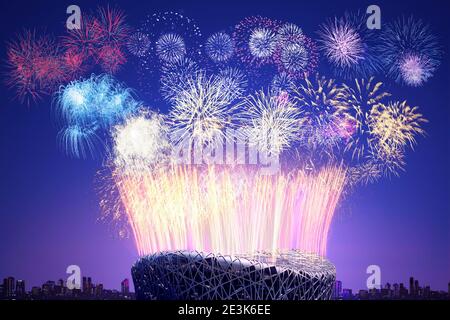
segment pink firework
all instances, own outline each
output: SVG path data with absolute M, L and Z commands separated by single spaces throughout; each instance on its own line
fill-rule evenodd
M 399 68 L 402 80 L 408 85 L 413 86 L 420 86 L 428 80 L 432 75 L 435 69 L 429 59 L 422 57 L 418 55 L 411 54 L 407 54 L 402 59 L 399 64 Z

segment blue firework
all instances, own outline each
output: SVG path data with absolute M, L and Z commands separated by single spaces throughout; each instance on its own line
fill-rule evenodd
M 102 131 L 107 131 L 112 126 L 121 122 L 139 109 L 139 103 L 133 96 L 132 90 L 117 81 L 110 75 L 105 74 L 98 76 L 93 75 L 89 78 L 80 80 L 73 81 L 64 87 L 61 87 L 56 96 L 57 104 L 57 110 L 60 115 L 65 125 L 60 134 L 61 139 L 67 151 L 76 157 L 84 157 L 91 152 L 96 144 L 91 142 L 96 140 L 97 135 Z
M 428 79 L 432 77 L 439 65 L 442 53 L 436 37 L 432 34 L 428 25 L 424 24 L 421 20 L 417 20 L 411 16 L 407 18 L 403 17 L 393 22 L 388 24 L 383 28 L 378 47 L 380 54 L 383 58 L 383 65 L 388 75 L 397 81 L 412 86 L 419 86 L 425 83 Z
M 220 63 L 228 61 L 232 57 L 234 53 L 234 44 L 232 39 L 230 35 L 224 32 L 217 32 L 210 36 L 207 40 L 205 44 L 205 51 L 209 58 L 215 62 Z

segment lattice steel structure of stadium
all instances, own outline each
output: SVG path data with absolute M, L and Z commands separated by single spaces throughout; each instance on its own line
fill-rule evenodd
M 335 280 L 335 267 L 328 260 L 313 254 L 308 254 L 293 250 L 288 252 L 270 253 L 257 253 L 253 255 L 230 256 L 194 251 L 173 251 L 157 253 L 143 257 L 136 262 L 132 269 L 132 273 L 137 299 L 146 300 L 312 300 L 331 299 Z

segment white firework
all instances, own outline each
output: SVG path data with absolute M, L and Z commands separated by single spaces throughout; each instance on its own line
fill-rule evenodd
M 248 81 L 245 75 L 240 69 L 231 67 L 226 67 L 228 68 L 221 69 L 217 77 L 222 81 L 225 90 L 227 90 L 234 99 L 241 97 L 244 93 L 247 87 Z
M 226 33 L 222 32 L 217 32 L 210 36 L 207 40 L 205 44 L 205 50 L 210 59 L 217 63 L 224 62 L 228 60 L 233 56 L 234 50 L 234 45 L 231 36 Z
M 285 45 L 282 49 L 280 55 L 280 60 L 284 68 L 287 72 L 295 74 L 306 70 L 309 60 L 309 55 L 308 51 L 302 44 L 298 43 L 291 43 Z
M 280 27 L 278 31 L 278 37 L 281 45 L 292 43 L 302 44 L 304 40 L 304 34 L 302 29 L 296 25 L 291 23 L 287 23 Z
M 286 100 L 267 94 L 263 91 L 261 91 L 244 99 L 242 103 L 242 110 L 246 111 L 242 116 L 244 120 L 244 126 L 243 130 L 245 137 L 249 140 L 249 145 L 256 148 L 260 151 L 273 155 L 278 155 L 285 149 L 291 146 L 291 144 L 297 140 L 299 136 L 299 119 L 300 113 L 298 108 L 292 103 Z
M 249 40 L 249 45 L 250 53 L 254 56 L 258 58 L 266 58 L 271 57 L 274 53 L 277 47 L 278 39 L 277 34 L 271 30 L 267 28 L 257 28 L 251 32 Z
M 334 21 L 322 26 L 320 32 L 319 31 L 321 48 L 324 52 L 329 61 L 339 67 L 350 67 L 359 62 L 363 58 L 365 51 L 363 42 L 359 33 L 348 21 L 335 19 Z
M 114 146 L 114 164 L 125 171 L 139 172 L 143 170 L 151 168 L 168 160 L 169 155 L 170 145 L 168 138 L 168 128 L 162 116 L 155 113 L 143 113 L 127 120 L 123 125 L 119 125 L 115 127 L 113 132 Z
M 151 43 L 149 37 L 145 33 L 139 32 L 135 32 L 137 33 L 132 34 L 128 40 L 127 44 L 127 48 L 130 53 L 138 57 L 143 57 L 148 52 Z
M 173 99 L 176 95 L 183 87 L 187 80 L 192 77 L 199 72 L 199 68 L 196 62 L 189 58 L 183 58 L 173 63 L 167 63 L 162 65 L 161 72 L 161 76 L 160 80 L 161 86 L 160 88 L 162 96 L 169 101 Z
M 185 56 L 186 52 L 186 48 L 185 43 L 182 37 L 176 34 L 172 33 L 168 33 L 163 35 L 157 40 L 156 45 L 156 52 L 159 58 L 163 61 L 169 63 L 174 63 L 180 60 Z
M 184 88 L 173 98 L 173 107 L 170 113 L 170 117 L 173 121 L 172 132 L 176 142 L 183 142 L 188 141 L 196 143 L 200 145 L 215 144 L 223 141 L 225 137 L 225 129 L 232 125 L 232 117 L 236 107 L 231 104 L 235 98 L 229 90 L 224 90 L 224 81 L 218 77 L 208 77 L 202 71 L 193 77 L 188 79 L 184 85 Z

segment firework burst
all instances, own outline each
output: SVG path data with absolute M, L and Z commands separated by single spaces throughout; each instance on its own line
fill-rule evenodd
M 208 77 L 202 71 L 194 77 L 187 80 L 183 87 L 175 96 L 173 100 L 173 107 L 170 112 L 170 116 L 173 120 L 173 134 L 180 141 L 187 141 L 195 142 L 202 146 L 206 144 L 213 144 L 221 141 L 225 138 L 224 134 L 224 130 L 232 124 L 232 116 L 236 108 L 232 103 L 234 99 L 234 94 L 222 79 L 217 77 Z
M 195 77 L 199 70 L 198 64 L 189 58 L 184 58 L 177 62 L 172 64 L 173 63 L 164 64 L 161 69 L 161 77 L 160 81 L 161 85 L 160 87 L 161 93 L 164 99 L 170 102 L 183 87 L 186 82 L 191 78 Z
M 376 141 L 375 143 L 377 151 L 384 153 L 395 152 L 402 149 L 408 145 L 412 148 L 416 142 L 415 135 L 425 134 L 421 126 L 426 121 L 418 111 L 418 107 L 410 107 L 405 100 L 404 102 L 391 102 L 387 104 L 376 104 L 370 111 L 368 118 L 368 124 L 371 134 Z
M 127 48 L 130 53 L 137 57 L 142 57 L 146 54 L 150 47 L 151 43 L 149 37 L 145 34 L 139 31 L 135 32 L 135 33 L 131 34 L 127 42 Z
M 59 48 L 51 37 L 47 35 L 36 36 L 36 31 L 25 30 L 22 34 L 19 34 L 17 40 L 9 42 L 7 49 L 7 69 L 6 82 L 8 86 L 15 89 L 18 99 L 22 102 L 29 103 L 36 100 L 45 95 L 49 95 L 59 84 L 65 80 L 66 76 L 63 59 Z
M 83 125 L 71 124 L 61 130 L 58 134 L 58 140 L 60 141 L 61 147 L 68 155 L 84 159 L 88 157 L 94 158 L 99 151 L 105 148 L 103 140 L 98 134 L 98 129 L 94 124 L 87 125 Z
M 404 17 L 386 25 L 383 29 L 378 46 L 379 53 L 383 58 L 383 63 L 388 75 L 398 81 L 411 86 L 421 86 L 431 78 L 438 67 L 440 63 L 440 59 L 442 54 L 436 38 L 430 31 L 429 26 L 411 16 L 407 18 Z
M 175 84 L 170 81 L 178 76 L 185 74 L 186 67 L 197 63 L 197 58 L 201 57 L 201 44 L 202 34 L 194 20 L 180 13 L 170 11 L 166 12 L 152 14 L 147 16 L 139 28 L 139 31 L 148 38 L 150 45 L 148 49 L 143 55 L 139 56 L 138 63 L 138 78 L 141 91 L 153 99 L 158 99 L 153 95 L 158 91 L 153 89 L 158 83 L 162 83 L 164 88 L 160 88 L 164 98 L 167 99 L 166 94 L 168 91 L 171 96 L 170 89 Z M 166 70 L 171 69 L 169 79 Z M 181 68 L 180 72 L 176 72 L 177 67 Z M 190 60 L 193 63 L 185 63 Z
M 245 136 L 251 146 L 262 152 L 272 155 L 279 155 L 283 150 L 288 148 L 298 139 L 299 129 L 299 110 L 290 102 L 268 94 L 261 90 L 255 94 L 245 98 L 241 107 L 245 112 L 243 130 Z
M 81 22 L 81 28 L 77 29 L 69 30 L 67 35 L 63 37 L 62 42 L 65 49 L 72 55 L 76 55 L 80 58 L 87 60 L 91 58 L 102 67 L 105 72 L 114 73 L 118 71 L 123 64 L 127 61 L 125 56 L 124 49 L 130 34 L 130 30 L 125 21 L 125 16 L 122 11 L 108 6 L 105 8 L 99 8 L 95 14 L 87 15 L 83 15 Z
M 220 69 L 217 76 L 222 82 L 225 90 L 229 92 L 233 100 L 242 97 L 247 87 L 248 82 L 247 78 L 241 70 L 237 68 L 229 67 L 225 67 L 227 68 Z
M 217 32 L 210 36 L 207 40 L 205 44 L 205 51 L 209 58 L 213 61 L 217 63 L 222 63 L 227 61 L 233 56 L 234 52 L 234 44 L 232 39 L 230 35 L 224 32 Z
M 95 137 L 100 130 L 107 130 L 113 125 L 119 123 L 138 109 L 139 104 L 134 98 L 130 89 L 125 87 L 110 76 L 105 74 L 100 76 L 91 76 L 89 79 L 73 81 L 60 89 L 56 96 L 58 111 L 67 126 L 62 132 L 61 137 L 69 153 L 76 157 L 85 157 L 86 151 L 91 151 L 95 150 L 90 144 L 83 141 L 91 141 L 84 137 Z
M 344 87 L 336 84 L 334 79 L 329 79 L 316 75 L 314 79 L 305 78 L 303 82 L 296 86 L 293 95 L 298 107 L 304 112 L 305 121 L 301 131 L 303 145 L 312 150 L 320 150 L 332 156 L 332 150 L 340 145 L 346 137 L 342 135 L 343 130 L 347 124 L 347 119 L 350 117 L 348 112 L 349 106 L 346 100 Z
M 184 57 L 186 53 L 186 49 L 184 41 L 179 35 L 172 33 L 168 33 L 161 36 L 156 42 L 156 53 L 161 60 L 167 63 L 175 63 L 179 61 Z
M 356 76 L 367 76 L 376 73 L 380 68 L 380 62 L 375 51 L 375 45 L 376 36 L 375 31 L 368 29 L 365 24 L 365 16 L 359 13 L 353 14 L 345 14 L 344 17 L 331 19 L 321 25 L 318 32 L 319 36 L 319 47 L 326 57 L 328 61 L 333 67 L 336 74 L 342 76 L 349 78 Z
M 367 79 L 354 80 L 354 87 L 344 84 L 346 99 L 350 107 L 350 112 L 355 122 L 355 132 L 348 141 L 346 148 L 347 150 L 351 150 L 352 159 L 361 160 L 365 158 L 372 147 L 370 145 L 370 134 L 371 130 L 368 126 L 368 115 L 370 111 L 375 105 L 386 102 L 386 99 L 392 95 L 385 91 L 381 82 L 375 82 L 374 77 Z
M 120 168 L 126 172 L 132 171 L 136 174 L 143 172 L 157 165 L 167 161 L 170 150 L 170 144 L 168 138 L 169 128 L 162 116 L 154 113 L 143 112 L 141 114 L 128 118 L 123 125 L 118 125 L 113 129 L 114 149 L 114 164 L 116 168 Z
M 274 60 L 280 73 L 285 73 L 294 78 L 302 77 L 306 73 L 310 73 L 317 67 L 318 61 L 318 52 L 315 43 L 309 38 L 305 36 L 301 28 L 294 24 L 288 23 L 281 26 L 278 31 L 278 37 L 277 48 L 274 56 Z
M 233 34 L 233 38 L 236 46 L 236 52 L 241 61 L 248 64 L 258 66 L 273 62 L 273 56 L 276 50 L 278 42 L 278 36 L 277 32 L 280 26 L 279 22 L 266 18 L 257 16 L 255 17 L 249 17 L 244 19 L 235 26 L 235 30 Z

